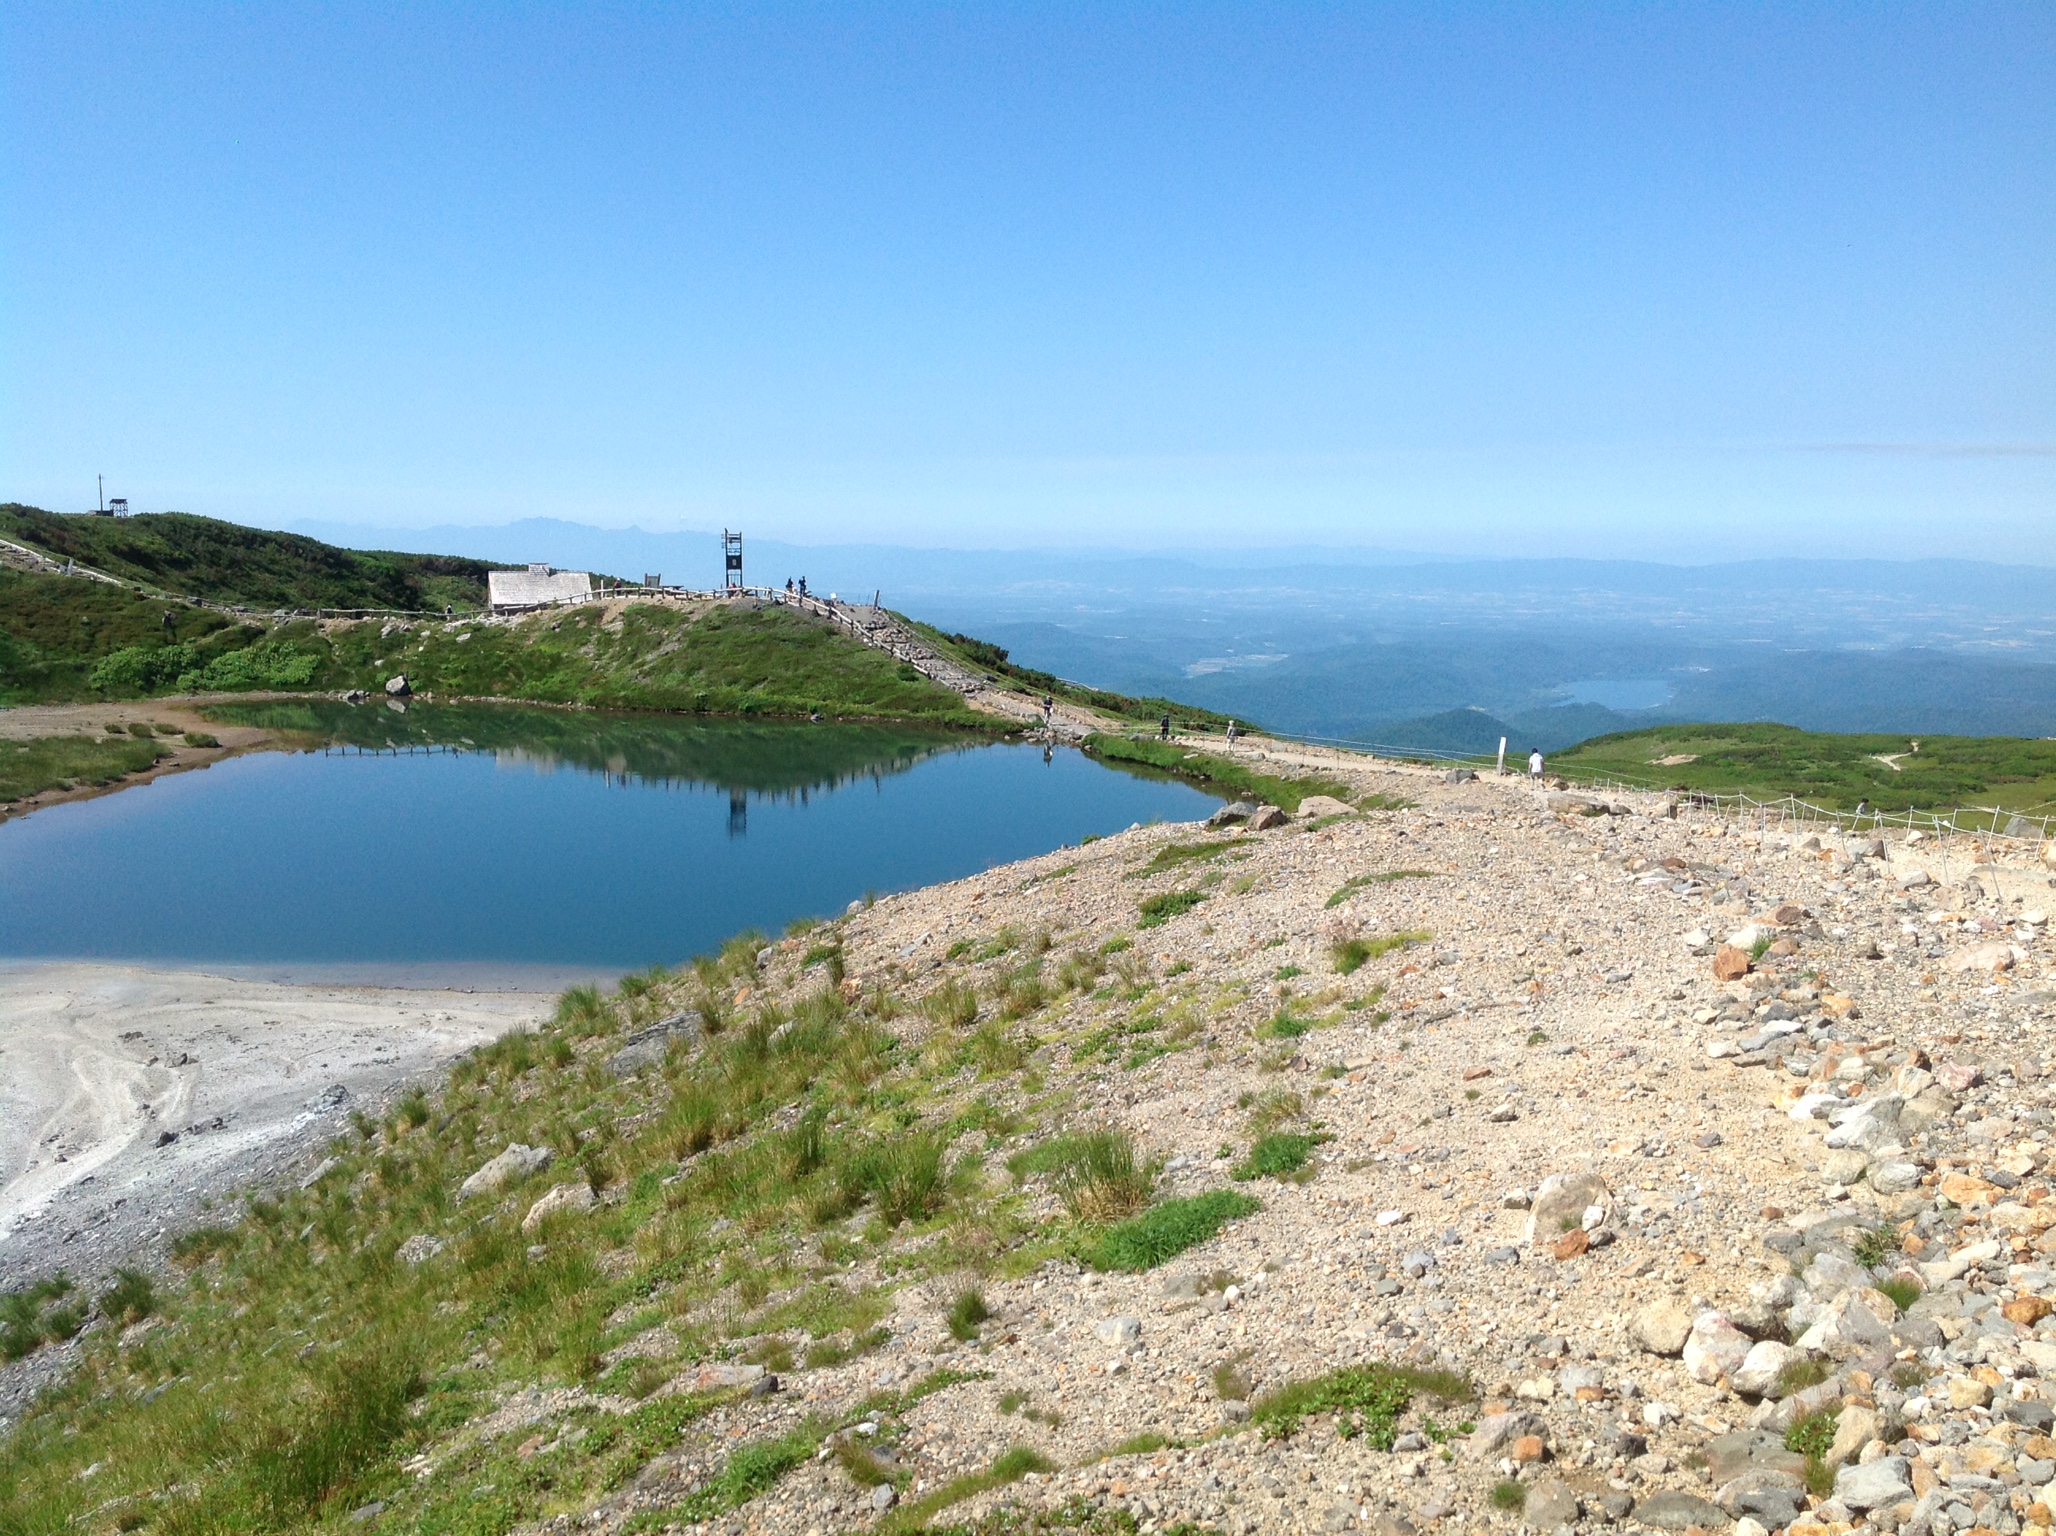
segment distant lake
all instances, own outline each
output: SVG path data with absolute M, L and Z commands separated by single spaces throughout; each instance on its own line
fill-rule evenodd
M 1219 801 L 1179 782 L 1108 766 L 1081 754 L 922 728 L 739 721 L 455 705 L 392 710 L 375 704 L 237 706 L 217 718 L 299 731 L 308 749 L 251 754 L 95 799 L 58 805 L 0 824 L 0 957 L 114 959 L 255 969 L 259 973 L 484 984 L 519 976 L 547 985 L 685 959 L 750 926 L 774 934 L 796 917 L 833 915 L 857 898 L 953 879 L 1141 822 L 1202 819 Z
M 1620 711 L 1630 711 L 1655 708 L 1669 702 L 1675 691 L 1666 679 L 1585 679 L 1561 685 L 1570 703 L 1589 703 Z

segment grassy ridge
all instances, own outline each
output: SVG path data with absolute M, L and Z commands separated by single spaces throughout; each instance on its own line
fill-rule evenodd
M 485 603 L 488 562 L 455 557 L 346 550 L 304 536 L 253 529 L 211 518 L 180 513 L 147 514 L 123 519 L 56 513 L 12 503 L 0 505 L 0 536 L 60 559 L 71 559 L 117 578 L 174 595 L 263 609 L 318 608 L 478 609 Z
M 240 1218 L 187 1234 L 173 1248 L 186 1273 L 146 1295 L 124 1278 L 96 1297 L 39 1293 L 21 1347 L 82 1331 L 75 1375 L 43 1395 L 0 1447 L 0 1530 L 14 1536 L 105 1528 L 185 1535 L 351 1529 L 349 1511 L 379 1498 L 382 1530 L 491 1536 L 588 1505 L 685 1441 L 715 1460 L 695 1486 L 679 1487 L 670 1518 L 712 1519 L 769 1488 L 838 1430 L 868 1418 L 885 1446 L 908 1434 L 913 1403 L 979 1376 L 939 1370 L 833 1417 L 783 1418 L 751 1440 L 696 1430 L 699 1418 L 742 1397 L 738 1389 L 656 1394 L 699 1362 L 742 1357 L 781 1372 L 831 1369 L 892 1340 L 893 1288 L 970 1270 L 1019 1275 L 1066 1251 L 1135 1269 L 1158 1263 L 1257 1207 L 1246 1196 L 1218 1194 L 1151 1205 L 1157 1169 L 1118 1130 L 1052 1135 L 1035 1120 L 1050 1102 L 1035 1065 L 986 1047 L 1013 1022 L 1042 1028 L 1014 970 L 965 973 L 922 1000 L 875 987 L 854 1001 L 833 985 L 839 948 L 832 925 L 788 945 L 784 973 L 802 953 L 829 955 L 828 980 L 785 988 L 758 967 L 759 940 L 746 935 L 688 967 L 629 976 L 612 995 L 574 988 L 547 1025 L 471 1053 L 437 1095 L 416 1091 L 336 1141 L 320 1179 L 251 1196 Z M 463 1432 L 511 1390 L 535 1384 L 579 1385 L 638 1405 L 617 1414 L 590 1400 L 559 1415 L 543 1448 Z M 706 1036 L 624 1080 L 603 1067 L 626 1035 L 688 1006 L 700 1010 Z M 459 1183 L 513 1142 L 551 1150 L 550 1164 L 467 1201 Z M 1038 1228 L 1020 1185 L 987 1172 L 987 1156 L 1014 1147 L 1019 1179 L 1048 1179 L 1070 1212 Z M 535 1198 L 561 1182 L 590 1183 L 602 1201 L 523 1226 Z M 1140 1009 L 1165 1008 L 1164 987 L 1123 951 L 1114 969 Z M 1107 956 L 1083 950 L 1065 958 L 1056 987 L 1086 990 L 1105 978 Z M 939 1022 L 915 1044 L 895 1034 L 891 1021 L 914 1008 Z M 618 1347 L 660 1326 L 674 1343 L 663 1360 Z M 150 1313 L 166 1324 L 121 1348 L 118 1328 Z M 1021 1452 L 991 1468 L 994 1482 L 1029 1464 Z
M 1744 792 L 1765 799 L 1790 794 L 1830 809 L 1852 811 L 1860 801 L 1887 812 L 1978 804 L 2042 814 L 2056 808 L 2056 741 L 2006 737 L 1922 736 L 1915 754 L 1909 737 L 1883 734 L 1845 735 L 1804 731 L 1774 723 L 1663 726 L 1595 738 L 1550 759 L 1550 767 L 1571 777 L 1612 777 L 1636 784 L 1712 793 Z
M 429 621 L 247 621 L 75 577 L 0 571 L 0 704 L 149 697 L 181 692 L 376 690 L 394 674 L 405 674 L 416 691 L 604 707 L 744 715 L 808 715 L 908 719 L 990 727 L 956 695 L 822 620 L 786 608 L 718 605 L 696 611 L 658 604 L 636 604 L 610 621 L 599 604 L 541 614 L 509 624 Z
M 1174 730 L 1183 733 L 1225 732 L 1230 716 L 1157 696 L 1132 696 L 1072 683 L 1047 672 L 1022 666 L 1010 660 L 1007 649 L 959 633 L 948 633 L 914 620 L 909 623 L 940 653 L 968 669 L 1030 696 L 1046 695 L 1068 703 L 1125 719 L 1155 724 L 1168 714 Z

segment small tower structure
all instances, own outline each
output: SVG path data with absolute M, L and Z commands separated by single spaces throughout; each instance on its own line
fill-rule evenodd
M 730 595 L 739 595 L 744 588 L 743 569 L 743 535 L 738 531 L 729 531 L 724 528 L 723 538 L 724 554 L 724 591 Z

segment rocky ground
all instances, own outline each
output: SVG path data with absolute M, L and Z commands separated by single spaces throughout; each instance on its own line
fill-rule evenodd
M 1124 984 L 1063 990 L 1025 1012 L 1028 1095 L 1073 1126 L 1118 1125 L 1161 1161 L 1160 1195 L 1245 1190 L 1262 1206 L 1157 1270 L 1098 1273 L 1065 1256 L 976 1277 L 925 1270 L 906 1252 L 814 1256 L 891 1291 L 883 1343 L 842 1363 L 784 1369 L 768 1335 L 743 1359 L 678 1365 L 656 1395 L 755 1382 L 604 1497 L 535 1529 L 826 1532 L 869 1528 L 1019 1445 L 1044 1469 L 956 1502 L 944 1519 L 1057 1508 L 1223 1532 L 1599 1528 L 2050 1536 L 2044 1489 L 2056 1475 L 2056 1203 L 2048 1199 L 2056 988 L 2042 914 L 2056 901 L 2056 867 L 2019 844 L 1851 839 L 1802 826 L 1723 822 L 1651 795 L 1608 803 L 1508 779 L 1467 780 L 1310 749 L 1242 742 L 1268 772 L 1317 768 L 1378 808 L 1311 801 L 1283 826 L 1151 826 L 853 911 L 836 925 L 846 994 L 884 987 L 910 998 L 965 980 L 990 997 L 1025 953 L 1099 957 Z M 1274 1411 L 1281 1388 L 1375 1362 L 1458 1373 L 1476 1394 L 1447 1402 L 1417 1393 L 1388 1448 L 1317 1410 L 1287 1434 Z M 486 1439 L 544 1458 L 633 1403 L 573 1388 L 508 1384 L 490 1413 L 420 1460 L 424 1480 Z M 809 1422 L 847 1426 L 743 1507 L 696 1525 L 678 1510 L 748 1447 Z M 792 997 L 824 984 L 819 933 L 766 948 L 749 994 Z M 1235 1179 L 1255 1140 L 1278 1129 L 1317 1139 L 1297 1175 Z M 945 1326 L 952 1295 L 975 1278 L 991 1315 L 965 1340 Z M 676 1349 L 662 1325 L 609 1351 L 662 1364 Z M 874 1446 L 890 1482 L 854 1478 L 848 1441 Z M 1053 1190 L 1022 1180 L 1029 1221 L 1059 1213 Z M 911 1047 L 936 1026 L 908 1011 L 893 1026 Z
M 1007 929 L 1087 942 L 1131 931 L 1141 897 L 1215 880 L 1203 903 L 1135 939 L 1177 992 L 1160 1028 L 1130 1035 L 1076 1084 L 1079 1117 L 1123 1124 L 1163 1157 L 1171 1191 L 1219 1188 L 1266 1103 L 1293 1094 L 1325 1137 L 1306 1182 L 1258 1180 L 1263 1209 L 1158 1272 L 1101 1276 L 1064 1261 L 983 1289 L 996 1317 L 977 1344 L 956 1344 L 939 1323 L 946 1286 L 902 1290 L 890 1346 L 847 1369 L 789 1376 L 783 1391 L 730 1410 L 584 1523 L 604 1529 L 695 1484 L 733 1444 L 945 1366 L 979 1377 L 922 1401 L 900 1446 L 909 1499 L 1025 1441 L 1056 1466 L 952 1510 L 1089 1501 L 1125 1507 L 1147 1531 L 1189 1522 L 1233 1532 L 1488 1526 L 1877 1530 L 2044 1534 L 2056 1451 L 2044 1365 L 2056 1377 L 2055 1205 L 2046 1203 L 2053 1000 L 2042 918 L 2055 872 L 2027 850 L 1854 841 L 1793 827 L 1708 822 L 1651 796 L 1606 808 L 1507 779 L 1465 782 L 1299 748 L 1269 755 L 1417 802 L 1414 809 L 1239 834 L 1219 859 L 1136 880 L 1139 867 L 1194 828 L 1151 828 L 875 905 L 845 923 L 850 976 L 915 980 Z M 1456 1368 L 1478 1385 L 1472 1404 L 1417 1403 L 1391 1451 L 1339 1436 L 1324 1418 L 1275 1439 L 1244 1422 L 1252 1397 L 1348 1364 L 1381 1360 Z M 864 1525 L 887 1496 L 856 1485 L 825 1455 L 721 1527 L 810 1533 Z M 1433 935 L 1337 976 L 1334 942 L 1402 931 Z M 1117 1012 L 1081 998 L 1042 1034 L 1076 1042 Z M 1298 1037 L 1265 1038 L 1281 1008 L 1318 1022 Z M 1787 1432 L 1807 1416 L 1815 1461 L 1786 1449 Z M 788 949 L 766 971 L 769 985 L 798 985 Z

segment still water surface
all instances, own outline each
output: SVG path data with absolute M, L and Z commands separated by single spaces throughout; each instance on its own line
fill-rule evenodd
M 401 716 L 376 706 L 247 706 L 235 718 L 304 730 L 316 750 L 257 754 L 0 824 L 0 956 L 121 959 L 403 979 L 604 974 L 687 958 L 750 926 L 773 933 L 795 917 L 836 913 L 855 898 L 954 878 L 1141 822 L 1203 818 L 1219 802 L 1184 784 L 1115 769 L 1080 755 L 912 727 L 718 721 L 418 704 Z

